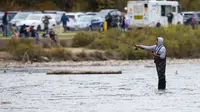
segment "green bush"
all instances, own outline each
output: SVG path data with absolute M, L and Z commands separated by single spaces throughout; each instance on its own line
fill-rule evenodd
M 40 46 L 34 46 L 33 41 L 32 39 L 17 39 L 13 38 L 9 40 L 6 46 L 8 52 L 12 54 L 16 60 L 37 61 L 41 61 L 41 58 L 42 56 L 49 57 L 49 54 L 44 51 Z
M 92 43 L 95 39 L 97 36 L 98 38 L 99 33 L 91 32 L 81 32 L 77 33 L 74 37 L 72 45 L 74 47 L 85 47 Z
M 156 37 L 160 36 L 164 38 L 164 42 L 167 49 L 167 56 L 173 58 L 191 58 L 200 57 L 200 26 L 197 26 L 196 29 L 192 29 L 192 27 L 188 26 L 181 25 L 173 26 L 173 25 L 168 27 L 154 28 L 149 28 L 149 27 L 141 29 L 133 29 L 124 33 L 120 33 L 120 31 L 116 29 L 111 29 L 104 33 L 101 33 L 101 36 L 95 38 L 92 42 L 88 47 L 92 49 L 98 49 L 105 50 L 108 57 L 116 57 L 116 55 L 118 59 L 130 60 L 135 59 L 141 59 L 152 58 L 151 53 L 152 52 L 146 52 L 141 50 L 137 51 L 134 50 L 134 47 L 129 45 L 125 43 L 124 42 L 126 42 L 133 45 L 136 44 L 141 45 L 139 44 L 146 45 L 154 45 L 155 43 Z M 123 42 L 120 41 L 118 39 L 122 40 Z
M 51 57 L 53 60 L 58 60 L 62 61 L 71 60 L 72 58 L 72 54 L 70 50 L 66 50 L 66 49 L 62 47 L 57 47 L 59 48 L 54 48 L 50 51 Z

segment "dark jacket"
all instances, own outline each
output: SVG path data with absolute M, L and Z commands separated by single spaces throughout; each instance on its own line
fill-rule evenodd
M 27 33 L 26 27 L 29 27 L 25 25 L 22 25 L 20 29 L 20 33 Z
M 2 17 L 3 23 L 3 25 L 8 25 L 8 18 L 7 14 L 4 14 L 3 19 Z
M 69 22 L 69 18 L 65 15 L 63 15 L 61 19 L 62 24 L 64 25 L 68 24 L 66 23 Z
M 174 16 L 171 12 L 167 15 L 168 19 L 168 23 L 172 23 Z

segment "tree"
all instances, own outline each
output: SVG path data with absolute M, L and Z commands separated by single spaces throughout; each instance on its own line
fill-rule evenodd
M 53 0 L 53 1 L 57 6 L 58 7 L 62 10 L 67 11 L 72 11 L 74 3 L 74 0 Z
M 97 11 L 98 7 L 98 5 L 97 0 L 88 0 L 88 9 L 92 11 Z

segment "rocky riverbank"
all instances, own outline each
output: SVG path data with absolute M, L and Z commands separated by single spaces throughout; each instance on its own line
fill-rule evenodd
M 82 61 L 78 62 L 70 61 L 52 62 L 38 62 L 32 63 L 30 62 L 24 63 L 16 61 L 7 61 L 1 60 L 0 62 L 0 66 L 1 68 L 6 67 L 52 67 L 57 66 L 55 67 L 62 66 L 120 66 L 137 65 L 135 66 L 144 65 L 146 67 L 150 67 L 155 66 L 153 60 L 141 60 L 125 61 L 117 60 L 99 61 Z M 200 59 L 168 59 L 167 62 L 167 64 L 200 64 Z

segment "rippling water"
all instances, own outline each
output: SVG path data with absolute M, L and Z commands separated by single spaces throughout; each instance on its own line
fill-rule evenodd
M 157 75 L 154 67 L 134 66 L 122 66 L 86 67 L 71 67 L 37 68 L 7 68 L 7 72 L 5 74 L 2 68 L 0 71 L 0 100 L 3 104 L 0 105 L 0 112 L 200 112 L 200 66 L 196 64 L 181 64 L 177 65 L 169 65 L 167 68 L 167 91 L 157 91 Z M 118 75 L 82 75 L 72 76 L 74 75 L 66 76 L 49 76 L 45 73 L 50 69 L 101 69 L 122 70 L 124 74 Z

